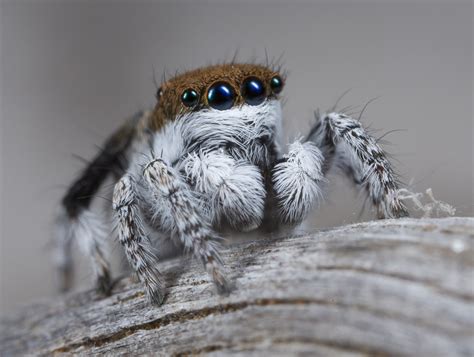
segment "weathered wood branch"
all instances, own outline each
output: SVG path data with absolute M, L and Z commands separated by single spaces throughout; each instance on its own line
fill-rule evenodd
M 181 355 L 201 353 L 283 355 L 307 353 L 314 355 L 364 355 L 368 354 L 466 356 L 474 356 L 474 218 L 447 218 L 418 220 L 410 219 L 381 221 L 357 224 L 303 236 L 241 244 L 225 250 L 224 257 L 237 289 L 228 297 L 217 296 L 202 268 L 191 261 L 181 265 L 177 259 L 160 266 L 168 280 L 168 297 L 163 307 L 152 307 L 147 303 L 140 286 L 127 278 L 120 281 L 110 298 L 102 298 L 90 291 L 31 305 L 2 322 L 0 355 L 46 355 L 66 353 L 126 355 L 146 354 Z

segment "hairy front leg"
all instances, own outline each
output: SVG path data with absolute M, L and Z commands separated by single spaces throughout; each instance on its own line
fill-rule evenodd
M 125 253 L 129 262 L 141 281 L 145 286 L 146 294 L 151 303 L 160 305 L 163 301 L 165 293 L 165 288 L 163 280 L 160 273 L 157 268 L 157 258 L 153 252 L 153 248 L 145 231 L 137 198 L 138 196 L 136 184 L 131 175 L 125 174 L 114 187 L 113 204 L 118 222 L 119 241 L 125 249 Z
M 212 278 L 219 293 L 225 293 L 229 291 L 229 285 L 224 274 L 222 261 L 219 255 L 218 237 L 210 227 L 209 221 L 202 212 L 199 200 L 189 187 L 173 169 L 161 159 L 156 159 L 147 164 L 143 172 L 146 183 L 155 200 L 152 210 L 154 215 L 162 225 L 171 225 L 171 233 L 178 236 L 185 248 L 192 251 L 195 257 L 200 260 Z

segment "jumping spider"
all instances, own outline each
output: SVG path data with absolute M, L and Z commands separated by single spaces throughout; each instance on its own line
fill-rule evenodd
M 147 296 L 152 303 L 161 304 L 165 293 L 163 280 L 157 268 L 157 258 L 152 248 L 152 240 L 170 236 L 201 261 L 221 293 L 228 292 L 229 284 L 223 271 L 223 263 L 219 255 L 218 234 L 227 229 L 245 231 L 267 228 L 276 229 L 281 225 L 295 225 L 301 222 L 321 199 L 326 175 L 332 168 L 339 168 L 358 186 L 366 191 L 380 218 L 399 217 L 408 214 L 397 194 L 398 189 L 393 170 L 384 152 L 358 121 L 342 113 L 330 112 L 319 116 L 306 138 L 293 142 L 284 156 L 280 153 L 281 115 L 280 95 L 286 79 L 277 71 L 262 65 L 233 63 L 206 67 L 184 73 L 164 82 L 158 92 L 156 105 L 152 111 L 138 114 L 129 120 L 108 139 L 101 151 L 72 185 L 62 201 L 63 210 L 58 220 L 56 262 L 62 277 L 63 288 L 67 287 L 71 270 L 71 243 L 74 239 L 81 240 L 86 251 L 90 255 L 100 289 L 107 293 L 110 289 L 109 266 L 101 243 L 104 233 L 100 220 L 90 209 L 91 199 L 108 175 L 116 177 L 112 205 L 118 225 L 119 240 L 132 267 L 145 287 Z

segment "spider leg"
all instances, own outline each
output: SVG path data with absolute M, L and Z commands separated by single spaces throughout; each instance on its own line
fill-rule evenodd
M 74 273 L 72 261 L 72 244 L 76 241 L 83 253 L 91 258 L 91 263 L 99 290 L 104 293 L 110 293 L 111 283 L 109 266 L 106 256 L 106 239 L 109 231 L 104 224 L 104 220 L 90 209 L 91 204 L 101 186 L 108 177 L 124 170 L 128 163 L 125 157 L 135 136 L 137 124 L 145 113 L 140 112 L 127 121 L 106 140 L 101 150 L 95 157 L 84 169 L 78 178 L 72 183 L 61 201 L 61 209 L 56 221 L 54 256 L 54 261 L 58 279 L 59 290 L 66 291 L 72 286 Z
M 129 262 L 141 281 L 144 283 L 147 295 L 150 301 L 155 304 L 159 305 L 163 302 L 165 289 L 163 280 L 160 273 L 157 269 L 157 259 L 154 253 L 149 239 L 145 231 L 137 198 L 137 187 L 135 181 L 130 174 L 125 174 L 117 183 L 114 188 L 113 201 L 113 207 L 116 213 L 118 224 L 119 240 L 125 250 L 126 255 Z
M 296 141 L 289 146 L 289 152 L 277 161 L 272 171 L 272 181 L 278 208 L 280 220 L 284 223 L 292 224 L 301 222 L 308 214 L 322 199 L 322 187 L 325 181 L 322 171 L 322 165 L 324 161 L 324 157 L 318 147 L 310 142 L 301 143 L 300 141 Z
M 58 275 L 60 291 L 65 292 L 71 287 L 73 279 L 72 243 L 77 242 L 81 251 L 90 258 L 91 267 L 95 278 L 98 290 L 106 295 L 110 294 L 111 286 L 110 269 L 107 257 L 107 246 L 106 245 L 107 229 L 102 218 L 97 214 L 89 210 L 84 210 L 77 217 L 71 218 L 63 211 L 56 219 L 54 257 L 54 261 Z
M 155 216 L 160 220 L 162 225 L 170 224 L 172 228 L 172 235 L 176 234 L 186 249 L 191 250 L 196 258 L 200 260 L 212 278 L 219 293 L 228 293 L 229 286 L 224 274 L 222 261 L 219 254 L 218 238 L 211 228 L 201 208 L 199 200 L 191 190 L 188 184 L 182 180 L 179 174 L 170 166 L 160 159 L 154 159 L 146 165 L 143 171 L 145 183 L 156 201 L 153 208 Z
M 313 142 L 319 147 L 325 159 L 322 169 L 325 175 L 333 167 L 338 167 L 353 180 L 356 185 L 365 188 L 373 204 L 377 208 L 378 218 L 396 218 L 409 215 L 398 195 L 398 185 L 396 181 L 394 171 L 384 151 L 362 126 L 360 122 L 344 114 L 332 112 L 328 114 L 316 115 L 317 123 L 311 130 L 307 138 L 307 142 Z

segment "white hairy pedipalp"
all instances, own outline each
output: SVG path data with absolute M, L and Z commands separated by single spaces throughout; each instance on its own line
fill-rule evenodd
M 279 206 L 279 212 L 283 221 L 288 223 L 301 222 L 308 214 L 323 198 L 322 189 L 322 185 L 325 180 L 322 171 L 322 165 L 324 158 L 321 152 L 317 146 L 310 142 L 302 143 L 298 140 L 289 145 L 289 153 L 283 156 L 283 160 L 274 167 L 273 176 L 274 188 L 276 193 Z
M 227 154 L 222 148 L 217 151 L 202 151 L 189 154 L 183 161 L 181 165 L 186 178 L 201 195 L 206 211 L 210 217 L 213 224 L 220 224 L 224 218 L 233 227 L 239 230 L 251 230 L 259 226 L 263 218 L 266 193 L 261 172 L 258 167 L 242 160 L 238 161 Z

